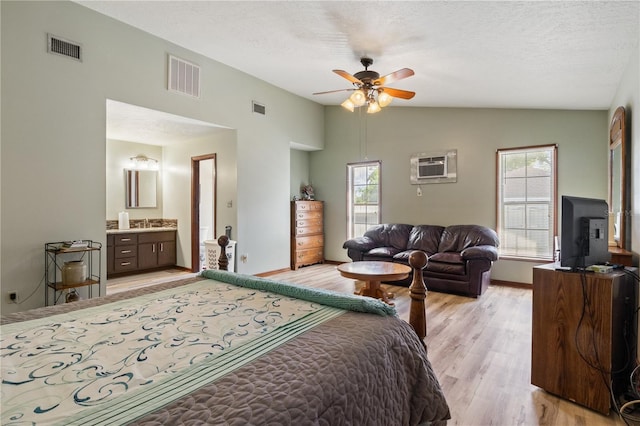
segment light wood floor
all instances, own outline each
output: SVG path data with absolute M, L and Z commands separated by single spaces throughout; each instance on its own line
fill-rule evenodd
M 625 425 L 614 413 L 606 416 L 553 396 L 530 384 L 531 336 L 531 290 L 492 285 L 479 300 L 429 291 L 427 298 L 427 344 L 430 360 L 442 386 L 451 410 L 452 418 L 448 425 Z M 289 271 L 273 274 L 269 278 L 348 293 L 355 291 L 362 283 L 341 277 L 335 265 L 310 265 L 295 271 Z M 400 317 L 408 321 L 410 297 L 407 288 L 382 285 L 395 293 L 396 308 Z M 146 285 L 144 275 L 107 281 L 107 294 L 125 289 L 130 285 L 137 286 Z M 145 274 L 155 283 L 185 277 L 184 273 L 176 271 Z

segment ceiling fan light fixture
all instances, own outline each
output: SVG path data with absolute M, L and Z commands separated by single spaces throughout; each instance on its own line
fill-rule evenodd
M 368 69 L 373 63 L 373 59 L 366 57 L 362 57 L 360 62 L 366 70 L 358 72 L 353 75 L 345 71 L 338 69 L 334 69 L 333 72 L 352 83 L 352 88 L 327 91 L 314 93 L 314 95 L 327 94 L 337 92 L 352 91 L 354 92 L 340 105 L 353 113 L 356 107 L 367 106 L 367 113 L 371 114 L 379 112 L 383 108 L 387 106 L 392 102 L 393 98 L 410 99 L 414 98 L 415 92 L 387 87 L 385 85 L 414 75 L 414 71 L 408 68 L 403 68 L 381 77 L 379 73 Z
M 359 89 L 355 91 L 354 92 L 349 98 L 353 105 L 359 107 L 365 104 L 367 100 L 367 96 L 366 95 L 362 89 Z
M 380 107 L 385 107 L 389 105 L 392 102 L 393 98 L 392 96 L 382 90 L 380 90 L 378 96 L 378 100 L 377 100 Z
M 378 102 L 374 101 L 372 102 L 370 102 L 368 106 L 367 113 L 373 114 L 378 112 L 381 111 L 381 108 Z
M 350 111 L 350 112 L 354 112 L 354 105 L 350 98 L 347 98 L 341 105 L 342 107 Z

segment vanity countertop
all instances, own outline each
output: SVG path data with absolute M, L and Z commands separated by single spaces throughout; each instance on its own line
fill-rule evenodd
M 110 229 L 106 230 L 107 235 L 112 234 L 138 233 L 147 232 L 175 231 L 178 229 L 174 227 L 149 227 L 147 228 L 141 228 L 119 229 Z

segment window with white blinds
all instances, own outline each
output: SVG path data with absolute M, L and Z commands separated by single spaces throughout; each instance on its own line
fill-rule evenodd
M 350 239 L 358 236 L 362 236 L 366 230 L 372 226 L 380 223 L 380 161 L 373 161 L 371 162 L 354 163 L 347 165 L 348 192 L 347 197 L 348 238 Z
M 557 186 L 557 145 L 542 146 L 508 149 L 498 149 L 497 154 L 497 204 L 498 232 L 500 239 L 500 257 L 524 258 L 550 260 L 554 259 L 555 241 L 557 226 L 556 202 Z

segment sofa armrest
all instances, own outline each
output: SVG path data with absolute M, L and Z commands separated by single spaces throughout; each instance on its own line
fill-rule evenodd
M 353 249 L 347 249 L 347 254 L 350 259 L 354 262 L 364 261 L 364 254 L 365 252 L 359 250 Z
M 468 247 L 461 252 L 461 255 L 464 260 L 479 259 L 485 259 L 490 261 L 494 261 L 498 260 L 498 252 L 496 247 L 489 245 L 480 245 L 478 246 Z
M 343 244 L 343 248 L 346 249 L 356 250 L 366 252 L 378 246 L 378 243 L 369 237 L 363 236 L 362 237 L 358 237 L 348 240 Z

